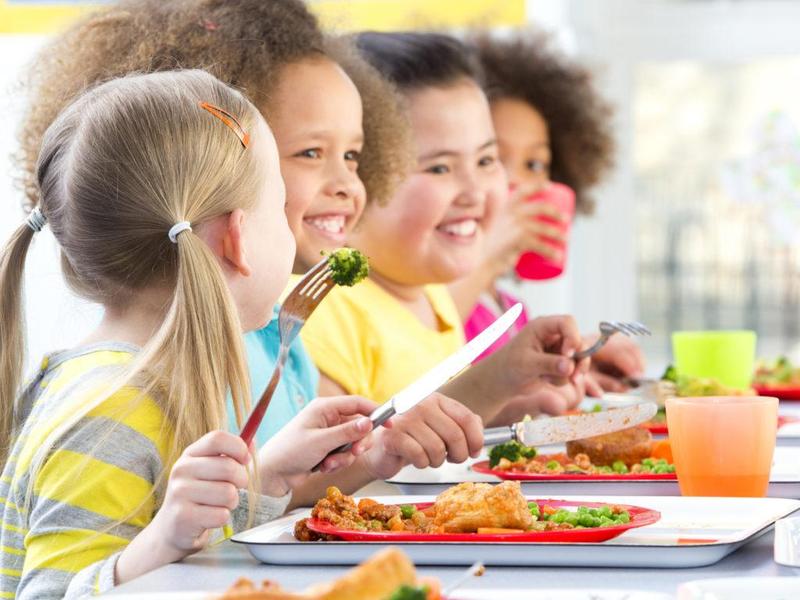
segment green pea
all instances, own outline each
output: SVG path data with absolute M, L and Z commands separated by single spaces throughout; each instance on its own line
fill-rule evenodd
M 401 513 L 402 517 L 405 519 L 411 518 L 416 511 L 416 507 L 414 505 L 410 505 L 400 505 Z
M 560 465 L 561 464 L 557 461 L 553 460 L 549 461 L 545 465 L 547 469 L 552 470 L 557 469 Z
M 628 473 L 628 469 L 624 462 L 622 461 L 616 461 L 612 464 L 612 468 L 614 472 L 622 474 L 627 473 Z

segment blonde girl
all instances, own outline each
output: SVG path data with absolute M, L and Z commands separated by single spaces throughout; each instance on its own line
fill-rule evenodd
M 298 247 L 292 271 L 302 273 L 320 259 L 320 252 L 341 246 L 363 211 L 368 198 L 380 204 L 387 199 L 409 163 L 408 127 L 389 84 L 344 41 L 325 37 L 303 0 L 244 0 L 231 3 L 200 0 L 122 0 L 83 19 L 45 48 L 30 71 L 30 106 L 20 131 L 23 180 L 31 206 L 39 202 L 33 172 L 43 133 L 63 107 L 87 86 L 130 73 L 177 68 L 203 68 L 224 82 L 242 88 L 267 119 L 276 138 L 287 197 L 287 218 Z M 264 422 L 256 437 L 262 445 L 317 395 L 318 373 L 299 339 L 291 346 L 288 361 Z M 258 399 L 270 376 L 280 344 L 276 320 L 245 336 L 252 394 Z M 231 405 L 231 426 L 237 426 Z
M 226 431 L 226 394 L 241 413 L 247 409 L 249 390 L 241 332 L 263 326 L 291 271 L 295 245 L 283 211 L 285 200 L 274 139 L 259 112 L 241 95 L 201 70 L 128 77 L 101 85 L 67 107 L 45 133 L 36 171 L 39 205 L 13 235 L 0 260 L 0 364 L 2 432 L 4 468 L 0 486 L 3 499 L 0 562 L 3 598 L 77 598 L 97 593 L 204 547 L 214 529 L 241 530 L 251 520 L 273 519 L 287 507 L 292 487 L 302 482 L 316 462 L 346 439 L 358 441 L 352 454 L 327 458 L 324 470 L 347 465 L 369 447 L 367 418 L 373 403 L 352 397 L 311 404 L 265 446 L 255 462 L 241 439 Z M 65 277 L 75 291 L 105 307 L 104 320 L 78 347 L 46 356 L 37 374 L 18 397 L 22 350 L 21 285 L 26 252 L 35 234 L 48 223 L 61 249 Z
M 176 65 L 207 69 L 224 81 L 242 87 L 268 120 L 275 134 L 286 191 L 287 218 L 298 247 L 293 269 L 302 271 L 319 259 L 319 252 L 342 244 L 367 204 L 384 204 L 409 164 L 409 129 L 392 87 L 358 54 L 347 40 L 325 37 L 304 3 L 298 0 L 244 0 L 234 3 L 193 0 L 129 0 L 109 6 L 78 24 L 44 51 L 33 70 L 32 105 L 22 129 L 23 155 L 30 156 L 41 142 L 41 133 L 68 96 L 95 82 L 132 71 L 170 68 Z M 295 490 L 292 503 L 313 503 L 331 482 L 350 493 L 374 479 L 389 477 L 410 461 L 420 467 L 439 465 L 446 459 L 460 462 L 479 451 L 483 442 L 480 419 L 455 401 L 436 394 L 415 411 L 396 420 L 394 428 L 376 431 L 376 444 L 350 467 L 331 476 L 317 475 Z M 256 439 L 260 446 L 284 427 L 317 393 L 318 373 L 299 340 L 291 348 L 287 367 Z M 245 336 L 252 395 L 259 398 L 270 375 L 280 343 L 275 319 Z M 229 428 L 235 430 L 240 425 L 233 406 L 229 406 Z M 35 188 L 27 194 L 32 203 L 38 200 Z M 27 161 L 24 171 L 33 172 Z

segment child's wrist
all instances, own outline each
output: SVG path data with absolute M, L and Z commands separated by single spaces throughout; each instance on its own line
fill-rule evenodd
M 293 489 L 293 485 L 289 482 L 289 478 L 275 470 L 271 469 L 268 465 L 264 465 L 261 470 L 260 476 L 261 488 L 261 494 L 267 496 L 278 498 L 283 497 Z

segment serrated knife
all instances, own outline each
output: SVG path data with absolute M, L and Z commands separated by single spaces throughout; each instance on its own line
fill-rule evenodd
M 484 446 L 491 446 L 515 440 L 526 446 L 534 446 L 547 445 L 582 439 L 626 429 L 650 420 L 657 413 L 657 404 L 650 402 L 644 402 L 628 406 L 597 412 L 536 419 L 515 423 L 509 426 L 491 428 L 484 430 Z

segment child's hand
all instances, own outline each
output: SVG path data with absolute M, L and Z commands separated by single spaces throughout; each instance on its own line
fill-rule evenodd
M 231 511 L 237 507 L 239 502 L 238 490 L 248 487 L 248 467 L 251 457 L 247 447 L 240 437 L 224 431 L 212 431 L 187 448 L 173 466 L 168 482 L 164 501 L 153 520 L 164 539 L 174 551 L 176 560 L 203 548 L 207 544 L 209 530 L 222 527 L 230 521 Z
M 582 345 L 582 341 L 575 319 L 570 316 L 538 317 L 530 322 L 503 348 L 497 354 L 502 354 L 498 359 L 498 368 L 505 369 L 515 384 L 524 386 L 527 381 L 535 386 L 537 378 L 542 378 L 556 385 L 564 385 L 578 374 L 587 372 L 590 364 L 588 358 L 577 363 L 571 358 Z
M 512 192 L 505 205 L 496 207 L 491 217 L 485 239 L 484 268 L 490 270 L 495 278 L 509 271 L 516 263 L 521 253 L 531 251 L 553 260 L 557 260 L 561 252 L 552 243 L 566 244 L 565 234 L 559 226 L 542 221 L 537 217 L 544 217 L 557 222 L 563 222 L 569 219 L 557 207 L 548 202 L 531 202 L 526 199 L 538 189 L 521 187 Z
M 389 427 L 385 427 L 376 432 L 377 443 L 363 458 L 365 467 L 373 479 L 385 479 L 394 475 L 405 465 L 412 464 L 417 468 L 438 467 L 446 460 L 456 463 L 464 462 L 468 458 L 477 456 L 483 446 L 483 427 L 481 419 L 462 404 L 439 393 L 434 393 L 405 414 L 393 417 L 388 423 Z
M 366 399 L 354 396 L 316 398 L 294 418 L 259 450 L 259 464 L 262 493 L 276 497 L 281 496 L 304 481 L 314 467 L 322 461 L 321 472 L 331 472 L 351 465 L 356 457 L 367 451 L 372 445 L 370 433 L 372 425 L 368 417 L 377 405 Z M 347 443 L 354 443 L 349 451 L 324 458 L 332 451 Z
M 588 374 L 580 374 L 575 377 L 575 381 L 561 386 L 555 386 L 542 380 L 529 394 L 510 400 L 491 421 L 496 425 L 505 425 L 522 421 L 527 415 L 534 416 L 541 413 L 553 415 L 562 415 L 569 411 L 577 408 L 586 394 L 591 395 L 591 390 L 587 388 L 590 378 Z
M 625 392 L 629 386 L 625 385 L 621 379 L 627 377 L 635 378 L 643 376 L 645 369 L 645 359 L 640 347 L 631 339 L 623 335 L 613 335 L 608 341 L 592 358 L 592 365 L 591 374 L 603 390 L 611 392 Z M 597 333 L 594 336 L 587 338 L 585 344 L 590 346 L 598 338 Z

